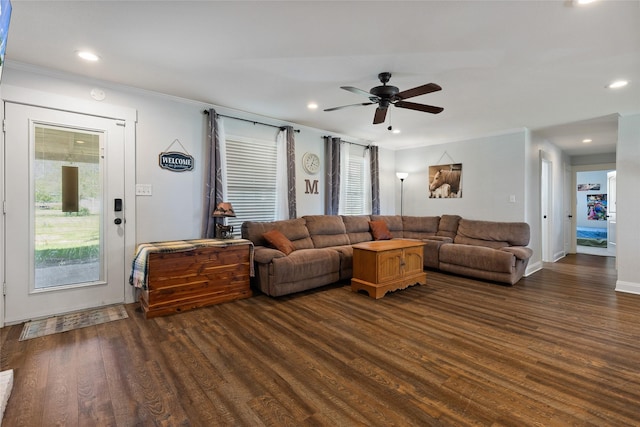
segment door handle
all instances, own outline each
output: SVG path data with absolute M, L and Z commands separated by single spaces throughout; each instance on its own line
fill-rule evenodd
M 122 223 L 122 219 L 120 218 L 115 218 L 114 220 L 114 224 L 119 225 Z
M 118 198 L 114 199 L 114 210 L 115 212 L 119 212 L 122 211 L 122 199 Z
M 568 215 L 568 218 L 572 218 L 573 216 L 572 215 Z

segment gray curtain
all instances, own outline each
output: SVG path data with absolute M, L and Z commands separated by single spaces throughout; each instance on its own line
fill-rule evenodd
M 340 138 L 326 136 L 325 139 L 326 176 L 325 205 L 325 214 L 330 215 L 337 215 L 339 211 L 340 185 L 340 154 L 341 142 Z
M 296 183 L 295 162 L 295 143 L 294 130 L 292 126 L 285 126 L 286 136 L 286 145 L 287 167 L 287 179 L 288 203 L 289 219 L 294 219 L 297 217 L 296 202 L 296 188 L 295 181 Z
M 207 146 L 207 150 L 204 168 L 206 174 L 204 190 L 201 235 L 202 238 L 215 238 L 215 230 L 216 218 L 212 217 L 211 215 L 217 204 L 223 201 L 223 194 L 222 173 L 218 121 L 219 119 L 214 109 L 210 109 L 208 113 Z
M 370 151 L 370 163 L 371 179 L 372 215 L 380 215 L 379 182 L 379 173 L 378 150 L 378 146 L 369 146 L 368 148 Z

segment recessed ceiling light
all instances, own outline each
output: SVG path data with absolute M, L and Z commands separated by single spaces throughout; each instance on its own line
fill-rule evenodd
M 615 89 L 624 87 L 624 86 L 628 85 L 628 81 L 623 80 L 619 80 L 613 82 L 607 86 L 606 87 L 611 89 Z
M 577 0 L 576 3 L 580 5 L 583 5 L 595 2 L 596 0 Z
M 318 108 L 318 104 L 313 102 L 310 102 L 307 106 L 308 109 L 313 110 L 317 109 Z
M 401 133 L 401 130 L 396 128 L 397 129 L 393 129 L 392 132 L 393 134 L 397 134 Z
M 83 144 L 86 142 L 82 140 L 76 140 L 75 143 L 78 144 Z
M 77 54 L 79 57 L 85 60 L 94 62 L 99 60 L 99 56 L 91 52 L 87 51 L 78 51 Z
M 586 144 L 591 143 L 592 141 L 592 139 L 583 139 L 582 142 Z

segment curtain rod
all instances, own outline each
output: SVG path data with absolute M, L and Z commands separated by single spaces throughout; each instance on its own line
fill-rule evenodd
M 281 130 L 285 130 L 285 126 L 279 126 L 261 122 L 257 121 L 240 118 L 216 113 L 219 117 L 223 117 L 241 121 L 243 121 L 254 124 L 254 125 L 258 124 L 271 127 L 277 128 Z M 207 115 L 209 114 L 209 110 L 204 110 L 203 113 Z M 299 129 L 294 129 L 293 131 L 297 133 L 301 133 Z
M 359 146 L 369 149 L 370 148 L 372 144 L 365 145 L 360 143 L 352 142 L 344 140 L 341 138 L 340 137 L 341 142 Z M 332 136 L 324 136 L 321 138 L 325 138 L 330 137 Z

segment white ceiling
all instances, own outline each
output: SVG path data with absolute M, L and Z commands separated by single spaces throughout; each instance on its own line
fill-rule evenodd
M 545 136 L 573 155 L 615 152 L 617 114 L 640 113 L 640 1 L 601 1 L 581 7 L 562 0 L 538 1 L 290 1 L 286 2 L 252 1 L 215 2 L 211 1 L 35 1 L 13 0 L 13 13 L 7 48 L 7 62 L 23 63 L 173 95 L 304 125 L 371 142 L 392 149 L 428 145 L 484 136 L 526 127 Z M 409 100 L 444 107 L 444 112 L 436 115 L 391 107 L 386 124 L 372 125 L 375 105 L 324 113 L 325 108 L 368 101 L 363 97 L 339 88 L 346 85 L 368 90 L 378 84 L 377 75 L 384 70 L 394 73 L 390 83 L 403 90 L 431 82 L 439 84 L 444 90 Z M 102 57 L 98 63 L 87 63 L 75 57 L 76 50 L 90 49 Z M 604 86 L 620 77 L 631 82 L 626 88 L 614 91 Z M 321 107 L 313 112 L 305 107 L 312 100 Z M 390 125 L 403 131 L 397 136 L 386 129 Z M 580 142 L 588 136 L 594 140 L 589 146 Z

